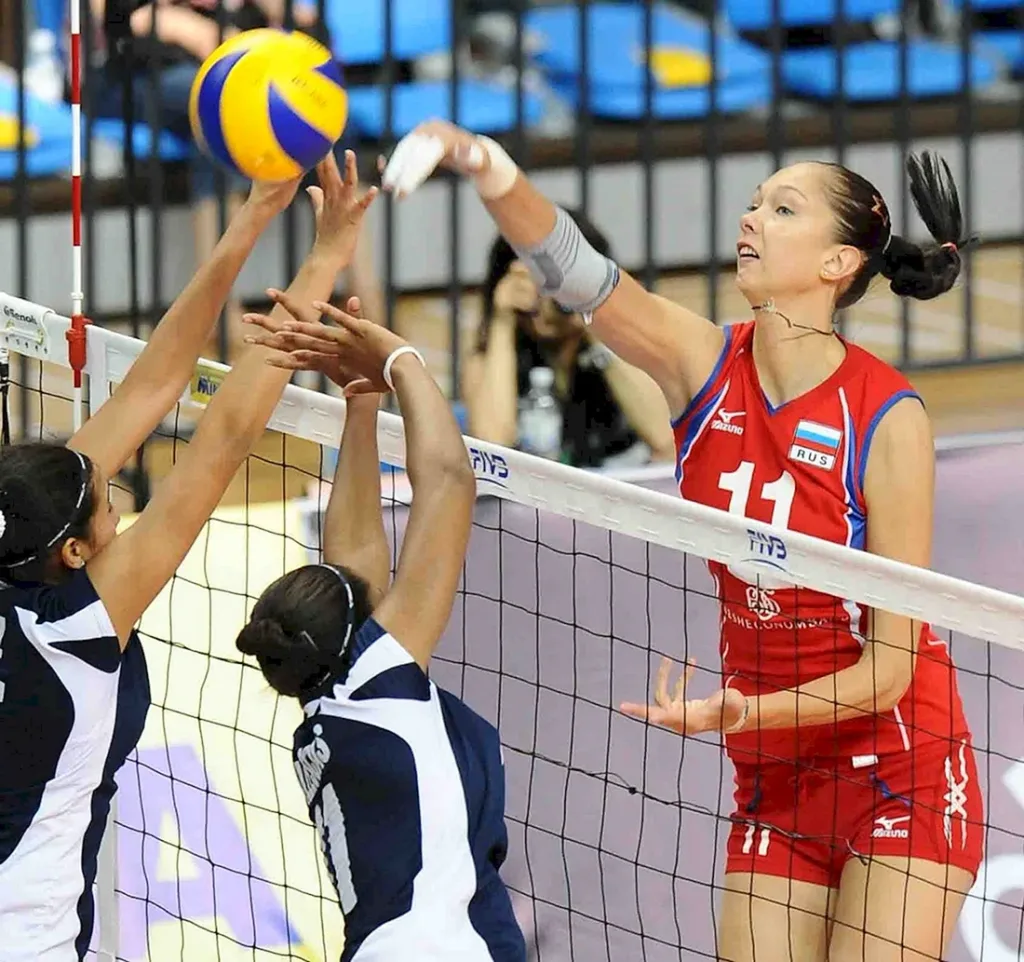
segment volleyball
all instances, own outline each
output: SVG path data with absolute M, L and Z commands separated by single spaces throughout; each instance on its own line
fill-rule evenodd
M 320 162 L 339 138 L 347 121 L 347 97 L 338 67 L 329 49 L 303 33 L 257 28 L 234 36 L 215 50 L 200 67 L 191 87 L 189 106 L 190 123 L 197 143 L 208 157 L 252 180 L 276 182 L 294 179 Z

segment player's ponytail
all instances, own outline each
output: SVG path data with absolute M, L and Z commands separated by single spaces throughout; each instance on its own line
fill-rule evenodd
M 836 240 L 855 247 L 866 255 L 862 268 L 838 298 L 836 308 L 850 307 L 864 296 L 872 279 L 880 274 L 890 281 L 890 289 L 898 295 L 924 300 L 939 296 L 952 288 L 961 270 L 961 255 L 974 240 L 965 236 L 959 195 L 948 165 L 936 154 L 926 151 L 908 158 L 907 169 L 914 206 L 932 236 L 933 243 L 921 245 L 893 233 L 889 209 L 879 191 L 867 179 L 842 165 L 826 164 L 832 174 L 828 182 L 830 201 L 836 221 Z
M 349 643 L 356 629 L 371 613 L 368 589 L 362 579 L 344 569 L 318 565 L 308 565 L 286 574 L 265 589 L 253 609 L 251 618 L 236 638 L 236 650 L 255 657 L 266 680 L 280 695 L 299 698 L 321 687 L 345 668 Z
M 911 194 L 916 209 L 933 239 L 933 243 L 922 246 L 897 235 L 891 236 L 881 255 L 881 274 L 889 280 L 892 291 L 898 295 L 923 300 L 931 299 L 950 290 L 957 280 L 961 267 L 961 253 L 972 241 L 963 236 L 963 218 L 957 189 L 948 165 L 941 157 L 926 151 L 920 157 L 911 154 L 907 162 Z
M 244 654 L 255 656 L 268 683 L 281 695 L 295 697 L 316 687 L 318 680 L 329 674 L 333 658 L 323 655 L 312 641 L 299 636 L 289 635 L 277 621 L 269 619 L 254 619 L 243 628 L 236 641 L 236 648 Z

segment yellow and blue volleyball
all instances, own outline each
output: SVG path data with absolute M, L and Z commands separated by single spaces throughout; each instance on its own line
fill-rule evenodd
M 256 29 L 239 34 L 225 42 L 206 59 L 195 77 L 190 93 L 189 112 L 192 131 L 201 149 L 218 162 L 252 180 L 278 182 L 296 178 L 323 159 L 343 132 L 347 117 L 347 98 L 338 66 L 327 48 L 305 34 L 271 29 Z

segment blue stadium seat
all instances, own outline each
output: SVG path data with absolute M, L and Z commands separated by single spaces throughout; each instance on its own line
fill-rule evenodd
M 832 24 L 837 20 L 840 8 L 840 0 L 779 0 L 780 20 L 785 27 L 801 27 Z M 725 13 L 734 29 L 745 31 L 759 31 L 768 29 L 772 26 L 773 14 L 773 0 L 725 0 Z M 842 9 L 844 20 L 849 23 L 868 21 L 886 14 L 899 14 L 901 0 L 843 0 Z
M 58 37 L 62 37 L 68 10 L 67 0 L 34 0 L 34 9 L 35 27 L 48 30 Z
M 393 89 L 392 110 L 392 135 L 401 137 L 421 122 L 433 117 L 459 121 L 461 125 L 480 133 L 499 133 L 513 129 L 516 122 L 516 90 L 477 81 L 460 81 L 457 118 L 451 117 L 450 84 L 446 80 L 398 85 Z M 381 137 L 385 132 L 385 92 L 382 87 L 350 87 L 349 94 L 349 109 L 351 121 L 361 135 L 367 138 Z M 537 94 L 524 93 L 523 119 L 526 125 L 536 124 L 543 114 L 544 106 Z
M 54 104 L 41 101 L 26 90 L 26 122 L 28 127 L 38 138 L 37 144 L 26 152 L 26 172 L 33 177 L 55 176 L 65 174 L 70 171 L 72 138 L 70 106 L 62 103 Z M 92 129 L 94 141 L 100 140 L 119 145 L 124 141 L 124 124 L 115 120 L 95 120 Z M 165 160 L 176 160 L 186 158 L 191 147 L 169 134 L 161 133 L 157 143 L 161 158 Z M 17 110 L 17 89 L 15 84 L 7 78 L 0 78 L 0 117 L 15 117 Z M 152 140 L 148 128 L 141 124 L 134 127 L 133 138 L 136 156 L 141 159 L 148 157 Z M 17 171 L 17 150 L 0 150 L 0 181 L 13 179 Z
M 451 1 L 446 0 L 325 0 L 324 17 L 330 33 L 334 53 L 346 66 L 382 63 L 385 58 L 385 3 L 392 3 L 392 56 L 397 60 L 406 60 L 449 49 L 451 36 Z
M 1024 29 L 977 29 L 973 35 L 975 40 L 988 45 L 999 54 L 1016 74 L 1024 72 Z M 971 0 L 971 10 L 975 13 L 1016 12 L 1019 8 L 1018 0 Z M 953 9 L 960 10 L 964 5 L 963 0 L 946 0 Z
M 645 14 L 642 3 L 600 3 L 588 6 L 588 62 L 590 111 L 595 115 L 619 120 L 643 116 L 647 64 L 643 52 Z M 579 103 L 580 52 L 579 48 L 580 12 L 576 6 L 536 8 L 525 17 L 525 27 L 536 35 L 543 47 L 534 59 L 548 77 L 554 89 L 574 105 Z M 770 98 L 769 58 L 762 52 L 722 30 L 716 46 L 717 108 L 724 112 L 738 112 L 767 104 Z M 655 56 L 668 59 L 677 54 L 696 64 L 706 63 L 711 41 L 709 25 L 690 14 L 661 4 L 652 10 L 652 37 Z M 666 120 L 705 116 L 709 108 L 709 85 L 705 82 L 675 82 L 661 78 L 655 68 L 652 95 L 654 114 Z
M 69 170 L 71 153 L 71 110 L 65 104 L 51 104 L 40 100 L 26 90 L 25 95 L 25 112 L 26 126 L 30 135 L 37 139 L 37 144 L 26 151 L 26 170 L 32 176 L 43 177 Z M 17 85 L 8 77 L 0 77 L 0 117 L 13 118 L 17 117 Z M 15 176 L 17 169 L 17 150 L 0 150 L 0 180 L 9 180 Z
M 843 50 L 844 83 L 843 93 L 846 100 L 867 102 L 897 100 L 900 95 L 900 52 L 898 44 L 880 41 L 851 45 Z M 956 46 L 930 41 L 913 41 L 907 45 L 907 84 L 911 99 L 923 99 L 955 95 L 964 88 L 961 50 Z M 783 73 L 785 88 L 792 93 L 809 98 L 830 99 L 838 94 L 836 71 L 837 51 L 829 47 L 790 50 L 784 54 Z M 972 87 L 984 87 L 999 78 L 1001 61 L 994 53 L 976 49 L 968 60 Z
M 160 159 L 166 161 L 175 161 L 184 160 L 191 156 L 193 145 L 166 131 L 160 131 L 157 141 L 157 148 Z M 112 119 L 94 119 L 92 123 L 93 138 L 104 140 L 123 146 L 125 138 L 125 129 L 123 121 Z M 133 145 L 135 157 L 140 160 L 148 159 L 152 148 L 152 132 L 146 124 L 134 124 L 133 129 Z
M 853 101 L 886 101 L 898 99 L 900 92 L 900 44 L 895 41 L 873 41 L 847 45 L 843 51 L 843 95 Z M 908 90 L 912 100 L 956 95 L 964 86 L 960 49 L 954 45 L 916 38 L 907 42 Z M 787 50 L 783 52 L 782 81 L 789 92 L 803 97 L 826 100 L 837 96 L 836 71 L 837 50 L 828 46 Z M 838 0 L 781 0 L 781 21 L 788 28 L 830 24 L 838 15 Z M 759 31 L 772 26 L 772 0 L 725 0 L 724 12 L 731 25 L 738 30 Z M 843 13 L 847 23 L 867 22 L 884 15 L 900 16 L 902 0 L 844 0 Z M 990 48 L 981 46 L 971 51 L 969 71 L 972 85 L 978 87 L 994 82 L 1000 75 L 1003 60 Z

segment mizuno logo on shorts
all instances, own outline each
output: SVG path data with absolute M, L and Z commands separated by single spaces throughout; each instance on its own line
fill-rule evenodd
M 889 838 L 906 839 L 910 836 L 908 827 L 896 827 L 897 825 L 910 821 L 910 815 L 895 817 L 879 817 L 875 819 L 876 826 L 872 832 L 872 838 Z

